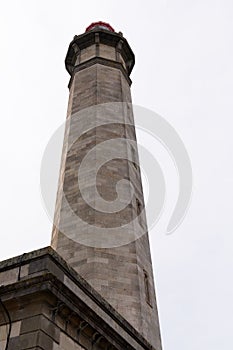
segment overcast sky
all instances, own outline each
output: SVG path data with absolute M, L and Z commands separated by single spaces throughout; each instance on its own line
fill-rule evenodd
M 109 1 L 9 0 L 1 3 L 0 11 L 1 127 L 0 150 L 1 158 L 1 231 L 0 260 L 49 245 L 52 225 L 44 210 L 40 192 L 40 165 L 44 150 L 52 134 L 65 119 L 68 96 L 67 86 L 69 77 L 64 67 L 64 59 L 68 46 L 74 35 L 82 33 L 91 22 L 98 20 L 108 21 L 117 31 L 122 31 L 136 55 L 136 64 L 132 74 L 132 95 L 134 103 L 152 109 L 164 118 L 176 129 L 186 146 L 192 163 L 194 182 L 192 203 L 183 224 L 170 236 L 164 235 L 164 227 L 169 218 L 178 182 L 175 171 L 165 151 L 146 135 L 138 134 L 139 141 L 147 145 L 162 164 L 167 180 L 168 196 L 166 208 L 156 231 L 150 235 L 163 344 L 163 350 L 229 350 L 233 348 L 233 287 L 232 278 L 233 176 L 232 154 L 233 104 L 232 92 L 233 84 L 233 2 L 225 0 L 191 0 Z

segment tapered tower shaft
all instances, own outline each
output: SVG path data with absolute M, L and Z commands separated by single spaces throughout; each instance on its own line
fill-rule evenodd
M 69 47 L 66 59 L 66 67 L 71 76 L 69 85 L 70 93 L 56 205 L 52 241 L 52 247 L 132 325 L 158 350 L 161 346 L 157 307 L 155 296 L 150 250 L 145 215 L 143 211 L 144 204 L 135 132 L 130 89 L 131 81 L 129 77 L 134 64 L 134 55 L 128 43 L 121 33 L 117 33 L 106 23 L 96 23 L 88 28 L 84 34 L 75 36 Z

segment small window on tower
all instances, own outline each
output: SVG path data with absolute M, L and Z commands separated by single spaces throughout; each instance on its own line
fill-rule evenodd
M 150 286 L 148 273 L 144 270 L 143 269 L 144 277 L 144 282 L 145 290 L 146 302 L 152 307 L 151 299 Z
M 137 198 L 136 200 L 137 212 L 137 216 L 139 216 L 140 215 L 142 210 L 142 206 L 139 200 Z

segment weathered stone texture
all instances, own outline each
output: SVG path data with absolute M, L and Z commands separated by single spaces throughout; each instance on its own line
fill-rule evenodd
M 134 61 L 133 54 L 124 38 L 116 33 L 112 34 L 100 30 L 95 33 L 89 33 L 79 36 L 71 43 L 66 60 L 67 68 L 71 74 L 70 93 L 67 116 L 67 124 L 65 134 L 53 230 L 52 245 L 56 251 L 138 331 L 158 350 L 162 349 L 161 344 L 157 309 L 155 297 L 152 267 L 150 253 L 149 242 L 147 233 L 141 236 L 141 232 L 147 232 L 145 214 L 135 221 L 144 206 L 140 169 L 138 165 L 138 155 L 131 102 L 130 83 L 129 75 Z M 94 168 L 87 169 L 83 178 L 83 185 L 89 194 L 89 205 L 82 197 L 78 182 L 78 177 L 83 159 L 94 149 L 108 140 L 122 139 L 120 146 L 125 159 L 113 159 L 100 168 L 94 182 L 92 175 Z M 132 238 L 129 243 L 110 248 L 103 248 L 79 243 L 81 238 L 89 235 L 88 225 L 104 229 L 122 227 L 128 224 L 125 234 Z M 91 123 L 98 122 L 104 117 L 94 107 L 106 103 L 118 103 L 123 105 L 117 111 L 107 110 L 110 116 L 115 118 L 115 122 L 107 125 L 93 126 L 79 137 L 79 132 L 85 123 L 85 119 L 81 118 L 86 112 L 88 117 L 92 117 Z M 122 179 L 127 181 L 124 186 L 124 196 L 121 203 L 128 203 L 123 210 L 109 214 L 95 209 L 100 202 L 99 196 L 110 202 L 116 200 L 116 183 Z M 100 154 L 94 150 L 93 155 L 93 165 L 98 162 Z M 111 151 L 114 156 L 114 146 L 107 145 L 105 151 L 112 147 Z M 129 204 L 126 200 L 132 195 L 132 200 Z M 82 219 L 77 224 L 76 215 Z M 94 193 L 97 186 L 98 195 Z M 131 139 L 132 143 L 124 142 Z M 106 233 L 106 242 L 108 237 Z
M 155 350 L 140 334 L 129 324 L 79 275 L 71 268 L 50 248 L 41 249 L 0 263 L 0 273 L 8 272 L 10 276 L 12 271 L 21 271 L 25 266 L 29 266 L 27 275 L 23 276 L 19 273 L 16 281 L 10 280 L 0 287 L 0 293 L 1 299 L 10 314 L 12 325 L 8 350 L 24 350 L 29 349 L 52 350 L 126 350 Z M 0 347 L 5 348 L 9 329 L 9 322 L 6 314 L 1 307 L 0 312 Z

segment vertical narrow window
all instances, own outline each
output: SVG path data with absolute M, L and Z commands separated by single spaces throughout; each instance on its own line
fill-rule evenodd
M 136 200 L 137 212 L 137 216 L 139 216 L 141 212 L 142 208 L 142 206 L 139 200 L 137 198 Z
M 144 282 L 145 290 L 146 302 L 152 307 L 151 299 L 150 286 L 148 273 L 144 270 L 143 269 L 144 277 Z

